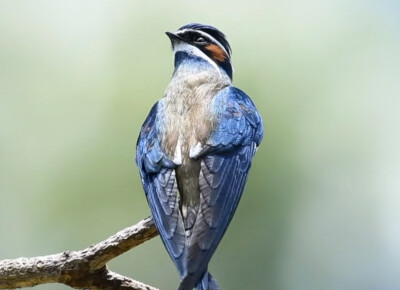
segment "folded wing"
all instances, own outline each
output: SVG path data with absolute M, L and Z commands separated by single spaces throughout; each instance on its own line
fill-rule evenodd
M 160 133 L 157 124 L 158 111 L 157 104 L 153 107 L 143 126 L 137 143 L 136 162 L 139 168 L 142 182 L 153 218 L 168 252 L 184 280 L 181 285 L 189 285 L 188 289 L 196 284 L 206 272 L 210 259 L 226 230 L 240 200 L 248 174 L 252 159 L 262 138 L 263 128 L 261 118 L 249 97 L 241 91 L 232 87 L 227 87 L 221 91 L 214 97 L 210 108 L 217 121 L 215 130 L 210 133 L 210 137 L 191 158 L 199 160 L 201 164 L 199 178 L 200 195 L 199 208 L 195 222 L 190 232 L 185 231 L 184 222 L 180 209 L 180 202 L 175 170 L 177 166 L 161 150 L 159 140 Z
M 210 259 L 226 230 L 234 214 L 243 191 L 251 164 L 251 161 L 262 138 L 263 128 L 261 118 L 250 98 L 244 92 L 232 87 L 228 87 L 220 92 L 213 100 L 211 109 L 217 116 L 218 123 L 215 130 L 201 150 L 193 158 L 201 160 L 201 169 L 199 178 L 200 192 L 200 210 L 190 240 L 186 241 L 187 245 L 187 275 L 192 275 L 194 280 L 204 273 Z

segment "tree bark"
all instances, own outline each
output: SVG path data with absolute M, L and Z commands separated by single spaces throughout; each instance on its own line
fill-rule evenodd
M 61 283 L 77 289 L 119 289 L 142 290 L 158 290 L 155 288 L 144 284 L 127 277 L 122 276 L 107 269 L 106 263 L 112 259 L 154 237 L 158 234 L 152 219 L 149 217 L 130 227 L 124 229 L 105 240 L 80 251 L 66 251 L 62 253 L 51 255 L 27 258 L 8 259 L 0 261 L 0 289 L 10 289 L 22 287 L 31 287 L 39 284 L 50 283 Z

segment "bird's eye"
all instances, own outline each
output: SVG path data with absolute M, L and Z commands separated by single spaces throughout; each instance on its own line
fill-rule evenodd
M 195 42 L 198 43 L 205 43 L 206 41 L 204 37 L 199 37 L 197 38 L 196 38 Z

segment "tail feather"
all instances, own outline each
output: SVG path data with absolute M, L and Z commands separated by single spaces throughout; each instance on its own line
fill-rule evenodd
M 218 290 L 220 289 L 216 281 L 209 272 L 206 272 L 203 276 L 203 277 L 200 283 L 197 284 L 196 289 L 197 290 Z
M 195 286 L 197 290 L 218 290 L 220 289 L 216 281 L 209 272 L 206 271 L 204 275 L 202 277 L 198 282 L 198 278 L 194 275 L 189 275 L 183 278 L 178 289 L 179 290 L 192 290 Z

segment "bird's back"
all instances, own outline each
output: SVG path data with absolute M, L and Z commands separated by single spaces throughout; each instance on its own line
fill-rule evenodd
M 200 200 L 199 178 L 200 174 L 200 160 L 190 158 L 190 153 L 197 145 L 204 144 L 214 129 L 217 120 L 215 115 L 210 109 L 210 105 L 213 99 L 221 89 L 229 85 L 228 81 L 215 72 L 211 71 L 204 71 L 188 74 L 184 65 L 176 71 L 170 83 L 165 92 L 164 98 L 159 102 L 160 110 L 159 121 L 161 125 L 161 147 L 168 157 L 175 162 L 178 166 L 175 171 L 180 198 L 180 208 L 187 236 L 189 237 L 197 216 L 199 208 Z
M 176 71 L 172 79 L 165 92 L 164 98 L 159 102 L 161 131 L 162 136 L 161 143 L 162 148 L 171 159 L 182 163 L 189 162 L 189 157 L 190 149 L 194 147 L 198 142 L 203 143 L 210 135 L 215 126 L 215 116 L 210 110 L 210 105 L 213 99 L 217 94 L 221 90 L 230 84 L 226 79 L 222 79 L 217 73 L 208 71 L 199 72 L 195 74 L 185 74 L 185 66 Z

